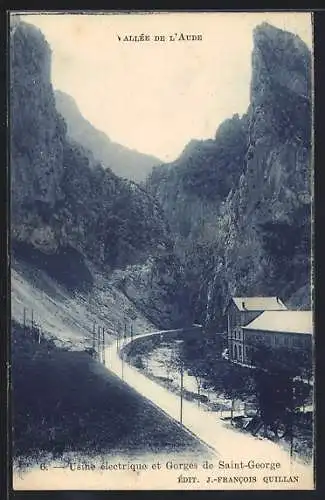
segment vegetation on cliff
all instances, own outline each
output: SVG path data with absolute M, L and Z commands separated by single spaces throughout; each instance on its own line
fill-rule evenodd
M 11 34 L 10 96 L 11 106 L 12 241 L 14 250 L 19 247 L 20 255 L 30 256 L 34 251 L 47 255 L 59 255 L 64 260 L 70 249 L 80 254 L 80 261 L 84 258 L 109 270 L 145 261 L 151 254 L 168 248 L 170 244 L 167 227 L 160 207 L 142 188 L 133 182 L 118 177 L 109 169 L 94 161 L 83 147 L 68 138 L 65 121 L 56 109 L 54 94 L 50 79 L 51 51 L 41 32 L 29 24 L 19 22 Z M 69 258 L 65 262 L 69 268 Z
M 50 255 L 63 257 L 62 266 L 69 266 L 72 253 L 83 270 L 89 260 L 109 273 L 114 269 L 116 282 L 128 297 L 158 325 L 164 327 L 198 322 L 222 326 L 220 320 L 230 294 L 277 295 L 294 307 L 310 307 L 310 220 L 311 198 L 310 171 L 311 141 L 311 57 L 307 46 L 296 36 L 264 23 L 255 29 L 252 59 L 251 102 L 244 116 L 235 115 L 220 125 L 213 140 L 190 142 L 175 162 L 154 168 L 143 187 L 116 176 L 111 169 L 101 165 L 94 154 L 76 142 L 58 111 L 50 78 L 51 51 L 41 32 L 28 24 L 19 22 L 11 32 L 11 161 L 12 183 L 12 247 L 26 257 L 40 251 L 51 267 Z M 91 283 L 86 271 L 82 274 Z
M 311 169 L 311 56 L 307 46 L 296 36 L 264 23 L 255 29 L 252 61 L 251 102 L 246 114 L 241 118 L 236 115 L 219 126 L 215 139 L 206 141 L 192 141 L 185 149 L 180 158 L 171 164 L 156 167 L 147 182 L 147 188 L 160 201 L 177 243 L 176 251 L 183 265 L 185 282 L 190 284 L 193 319 L 208 324 L 219 324 L 226 304 L 231 294 L 248 295 L 279 295 L 290 305 L 301 308 L 310 308 L 310 275 Z
M 160 164 L 160 160 L 152 156 L 144 154 L 121 145 L 110 140 L 106 134 L 97 129 L 88 121 L 83 117 L 78 108 L 76 103 L 72 97 L 62 91 L 56 90 L 55 95 L 56 106 L 58 111 L 65 119 L 67 126 L 67 133 L 69 140 L 83 145 L 87 150 L 87 155 L 93 157 L 95 162 L 99 162 L 105 167 L 109 168 L 117 175 L 138 182 L 143 181 L 154 165 Z

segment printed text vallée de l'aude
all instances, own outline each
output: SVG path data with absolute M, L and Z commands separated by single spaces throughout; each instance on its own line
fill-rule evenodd
M 166 42 L 189 41 L 203 41 L 203 34 L 187 34 L 182 32 L 178 33 L 177 32 L 172 34 L 145 34 L 147 33 L 121 35 L 117 34 L 117 38 L 119 42 L 152 42 L 150 41 L 159 42 Z

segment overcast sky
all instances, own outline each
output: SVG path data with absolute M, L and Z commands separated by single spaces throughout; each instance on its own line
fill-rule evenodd
M 303 13 L 185 13 L 160 14 L 156 13 L 148 15 L 114 14 L 97 15 L 47 14 L 22 16 L 25 21 L 35 24 L 41 29 L 52 48 L 52 86 L 73 96 L 82 114 L 97 128 L 105 132 L 112 140 L 142 152 L 152 154 L 165 161 L 174 160 L 191 139 L 212 138 L 219 124 L 235 113 L 244 114 L 249 102 L 249 88 L 251 73 L 252 29 L 264 21 L 297 34 L 312 48 L 311 14 Z M 130 34 L 175 34 L 202 34 L 204 41 L 154 42 L 135 43 L 118 41 L 117 35 L 124 36 Z

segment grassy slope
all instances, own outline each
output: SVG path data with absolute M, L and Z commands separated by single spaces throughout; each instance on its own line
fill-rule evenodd
M 92 333 L 94 321 L 98 325 L 105 327 L 107 333 L 115 330 L 119 321 L 123 326 L 125 318 L 129 326 L 132 321 L 134 334 L 157 330 L 156 327 L 147 320 L 120 291 L 116 289 L 109 278 L 92 269 L 94 284 L 91 290 L 87 292 L 76 291 L 71 293 L 47 274 L 35 265 L 27 264 L 26 262 L 14 260 L 12 264 L 11 283 L 11 298 L 12 318 L 22 325 L 24 309 L 26 307 L 26 322 L 30 327 L 32 311 L 34 315 L 34 321 L 41 326 L 43 330 L 57 339 L 56 343 L 60 342 L 65 346 L 69 345 L 73 349 L 80 349 L 92 345 Z M 131 320 L 136 316 L 135 320 Z
M 30 330 L 24 333 L 23 328 L 14 323 L 12 337 L 12 390 L 14 456 L 32 457 L 51 450 L 59 456 L 65 451 L 74 451 L 91 454 L 98 453 L 144 451 L 160 452 L 177 451 L 202 451 L 201 446 L 190 436 L 181 430 L 178 426 L 84 352 L 72 351 L 56 347 L 51 341 L 43 339 L 39 345 Z

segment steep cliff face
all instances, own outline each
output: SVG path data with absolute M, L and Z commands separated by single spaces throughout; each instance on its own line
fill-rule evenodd
M 255 29 L 252 62 L 251 103 L 244 117 L 235 116 L 221 124 L 214 139 L 206 141 L 192 141 L 174 163 L 155 168 L 147 180 L 145 188 L 116 176 L 110 168 L 104 168 L 88 151 L 69 136 L 65 122 L 56 109 L 54 95 L 50 80 L 50 49 L 41 33 L 30 25 L 18 22 L 11 32 L 11 137 L 12 243 L 17 256 L 29 259 L 61 281 L 68 278 L 73 288 L 81 277 L 91 286 L 90 267 L 97 266 L 111 274 L 116 285 L 156 324 L 162 327 L 181 326 L 194 320 L 210 324 L 219 322 L 229 294 L 276 294 L 295 307 L 307 307 L 309 303 L 311 174 L 311 89 L 310 54 L 304 43 L 295 36 L 264 24 Z
M 159 200 L 169 224 L 175 241 L 174 252 L 180 262 L 181 278 L 177 278 L 183 289 L 182 301 L 187 311 L 187 321 L 205 321 L 206 313 L 216 288 L 217 281 L 214 276 L 222 225 L 218 226 L 217 221 L 221 216 L 221 210 L 232 187 L 237 183 L 243 171 L 247 144 L 248 121 L 246 114 L 242 117 L 235 115 L 219 126 L 214 139 L 203 141 L 191 141 L 185 148 L 179 159 L 172 163 L 154 168 L 146 183 L 147 190 Z M 219 308 L 223 298 L 213 299 Z M 213 279 L 213 285 L 209 282 Z
M 111 168 L 113 172 L 119 176 L 124 177 L 137 182 L 143 181 L 154 166 L 160 163 L 160 160 L 152 156 L 144 154 L 121 145 L 110 140 L 105 133 L 98 130 L 88 121 L 82 116 L 73 98 L 65 93 L 57 90 L 55 94 L 56 105 L 59 112 L 65 119 L 67 126 L 67 133 L 69 138 L 78 143 L 81 144 L 91 152 L 91 155 L 104 166 Z
M 208 239 L 212 240 L 218 237 L 215 224 L 216 218 L 220 213 L 221 204 L 225 201 L 230 190 L 238 181 L 239 177 L 243 171 L 246 148 L 248 118 L 236 115 L 221 124 L 214 139 L 202 141 L 194 140 L 187 145 L 179 158 L 171 164 L 155 167 L 147 180 L 146 187 L 149 192 L 158 199 L 161 204 L 175 238 L 178 251 L 184 258 L 190 247 Z
M 276 294 L 295 307 L 310 307 L 310 221 L 311 199 L 311 55 L 306 45 L 296 36 L 264 23 L 255 29 L 252 59 L 251 102 L 246 114 L 241 119 L 237 116 L 221 125 L 214 140 L 190 143 L 178 161 L 155 169 L 148 180 L 148 187 L 162 204 L 180 249 L 180 254 L 185 272 L 185 280 L 192 285 L 192 310 L 197 320 L 212 323 L 219 320 L 230 294 Z M 206 228 L 197 232 L 197 226 Z
M 62 118 L 56 113 L 54 96 L 50 85 L 50 48 L 40 31 L 35 28 L 19 21 L 13 28 L 10 41 L 11 48 L 10 109 L 11 143 L 12 219 L 13 235 L 24 238 L 26 231 L 24 225 L 31 206 L 42 205 L 52 210 L 57 200 L 62 199 L 61 181 L 63 173 L 63 147 L 65 131 L 65 124 Z M 31 235 L 32 240 L 36 235 Z
M 14 251 L 20 255 L 42 261 L 41 255 L 46 256 L 47 267 L 56 266 L 61 259 L 61 268 L 65 266 L 67 276 L 71 262 L 88 260 L 109 270 L 143 262 L 153 253 L 166 251 L 170 245 L 168 230 L 160 207 L 143 189 L 133 182 L 119 178 L 109 169 L 105 169 L 88 156 L 82 146 L 68 139 L 66 123 L 56 110 L 54 94 L 50 81 L 51 51 L 39 29 L 19 21 L 11 32 L 11 145 L 12 239 Z
M 231 191 L 224 207 L 225 235 L 225 264 L 229 292 L 281 294 L 285 300 L 307 283 L 309 278 L 311 187 L 311 58 L 307 46 L 297 37 L 264 23 L 255 29 L 252 62 L 251 105 L 248 114 L 249 121 L 247 151 L 244 171 L 236 188 Z M 305 296 L 303 305 L 307 305 L 309 298 Z

